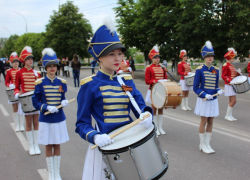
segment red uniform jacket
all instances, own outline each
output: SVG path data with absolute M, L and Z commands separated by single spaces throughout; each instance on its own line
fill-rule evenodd
M 157 80 L 163 79 L 167 79 L 167 75 L 163 68 L 159 65 L 156 66 L 155 64 L 152 64 L 146 67 L 145 77 L 145 80 L 146 84 L 150 85 L 149 89 L 151 89 L 152 85 L 157 82 L 159 81 Z
M 191 72 L 190 64 L 187 63 L 183 61 L 182 61 L 178 63 L 178 72 L 180 76 L 181 74 L 181 79 L 184 79 L 184 75 L 185 76 L 189 73 L 187 72 Z
M 248 63 L 247 70 L 248 74 L 249 72 L 249 78 L 250 76 L 250 60 Z
M 23 68 L 19 70 L 16 74 L 15 91 L 14 89 L 15 94 L 20 93 L 20 92 L 25 93 L 31 91 L 33 91 L 35 89 L 35 85 L 34 83 L 37 79 L 41 78 L 41 77 L 40 73 L 37 73 L 39 77 L 35 76 L 33 69 L 28 70 L 27 68 L 23 67 Z
M 124 60 L 122 60 L 121 64 L 118 70 L 117 69 L 117 73 L 120 69 L 121 70 L 124 72 L 130 72 L 128 69 L 129 66 L 130 68 L 129 62 Z
M 224 80 L 225 84 L 229 84 L 230 86 L 230 83 L 234 77 L 238 76 L 239 75 L 240 75 L 236 70 L 234 66 L 228 62 L 227 61 L 224 65 L 223 63 L 222 72 L 222 79 Z
M 17 71 L 19 71 L 19 68 L 16 69 L 12 68 L 13 69 L 8 69 L 6 75 L 5 84 L 8 88 L 10 84 L 14 84 L 15 86 L 16 76 Z

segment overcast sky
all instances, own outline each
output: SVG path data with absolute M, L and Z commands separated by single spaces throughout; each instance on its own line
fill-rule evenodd
M 45 27 L 48 23 L 53 10 L 58 11 L 59 5 L 59 1 L 61 5 L 68 1 L 66 0 L 0 0 L 0 37 L 8 37 L 14 34 L 21 35 L 26 32 L 26 24 L 24 18 L 20 15 L 13 12 L 15 11 L 23 15 L 27 19 L 28 32 L 34 32 L 36 33 L 45 32 Z M 112 8 L 116 7 L 117 0 L 72 0 L 74 5 L 78 6 L 80 12 L 84 14 L 86 19 L 88 19 L 92 27 L 94 32 L 102 23 L 105 16 L 111 16 L 114 21 L 115 19 L 115 14 Z

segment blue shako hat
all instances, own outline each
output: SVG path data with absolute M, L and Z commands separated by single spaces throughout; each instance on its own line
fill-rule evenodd
M 204 58 L 208 56 L 214 56 L 214 52 L 212 44 L 210 41 L 206 41 L 205 45 L 202 47 L 201 52 L 202 57 Z
M 60 65 L 59 64 L 59 62 L 57 58 L 56 54 L 52 48 L 45 48 L 42 52 L 42 63 L 45 68 L 49 65 L 52 64 Z
M 93 37 L 90 43 L 88 48 L 88 52 L 98 61 L 100 60 L 98 58 L 105 55 L 114 50 L 117 49 L 121 48 L 123 52 L 126 50 L 124 46 L 122 45 L 120 40 L 115 30 L 115 26 L 110 17 L 106 17 L 104 20 L 104 24 L 100 27 L 98 28 Z

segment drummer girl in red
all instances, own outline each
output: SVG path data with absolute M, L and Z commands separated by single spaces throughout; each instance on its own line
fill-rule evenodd
M 16 52 L 13 52 L 10 57 L 10 61 L 12 65 L 12 68 L 7 70 L 7 72 L 5 82 L 6 87 L 13 88 L 15 88 L 16 74 L 19 69 L 19 61 L 20 63 L 18 56 Z M 19 116 L 18 111 L 18 105 L 19 101 L 12 102 L 8 101 L 8 104 L 12 104 L 13 110 L 13 115 L 14 121 L 16 125 L 16 129 L 15 130 L 16 132 L 20 131 L 24 131 L 24 116 L 22 115 Z
M 15 97 L 18 101 L 20 95 L 27 92 L 32 91 L 34 91 L 35 87 L 35 81 L 42 76 L 32 69 L 33 61 L 34 56 L 33 56 L 31 47 L 27 46 L 22 50 L 22 51 L 19 58 L 22 63 L 24 63 L 24 67 L 21 69 L 16 73 L 15 92 Z M 25 115 L 26 123 L 26 134 L 29 145 L 29 153 L 30 155 L 41 154 L 38 143 L 38 134 L 39 124 L 38 120 L 39 114 L 39 110 L 34 112 L 29 113 L 19 112 Z M 33 127 L 34 131 L 32 131 L 32 125 L 33 123 Z M 22 111 L 21 107 L 20 107 L 19 111 Z M 21 106 L 20 104 L 18 105 Z
M 248 76 L 249 85 L 250 83 L 250 60 L 248 63 L 247 70 L 248 74 L 249 72 L 249 78 Z M 249 56 L 250 58 L 250 53 Z
M 165 66 L 162 66 L 158 63 L 160 63 L 160 58 L 158 46 L 154 46 L 152 50 L 150 51 L 148 57 L 152 60 L 152 64 L 147 66 L 146 69 L 145 76 L 145 80 L 146 84 L 150 85 L 145 99 L 145 102 L 147 102 L 151 104 L 153 110 L 154 118 L 153 118 L 155 126 L 157 127 L 157 135 L 162 135 L 166 134 L 164 130 L 162 129 L 163 117 L 163 108 L 159 109 L 158 110 L 158 115 L 156 115 L 156 112 L 157 110 L 152 103 L 151 98 L 151 89 L 154 84 L 158 82 L 162 82 L 167 81 L 167 76 L 166 72 L 167 70 Z
M 231 121 L 235 121 L 238 119 L 235 119 L 232 115 L 233 108 L 236 103 L 236 94 L 232 86 L 230 83 L 234 77 L 238 76 L 241 72 L 239 71 L 238 73 L 233 64 L 232 63 L 235 61 L 236 52 L 234 48 L 228 48 L 228 52 L 223 57 L 227 59 L 227 62 L 223 65 L 222 70 L 222 79 L 223 79 L 225 83 L 225 87 L 226 93 L 225 91 L 225 96 L 229 96 L 229 102 L 227 112 L 225 118 L 226 120 Z
M 178 63 L 178 72 L 180 76 L 181 74 L 180 84 L 183 92 L 182 105 L 181 109 L 186 111 L 187 110 L 192 110 L 188 105 L 188 98 L 189 90 L 193 90 L 193 86 L 187 86 L 185 82 L 184 76 L 191 75 L 191 69 L 190 64 L 187 63 L 187 58 L 188 58 L 186 50 L 181 50 L 179 56 L 182 61 Z

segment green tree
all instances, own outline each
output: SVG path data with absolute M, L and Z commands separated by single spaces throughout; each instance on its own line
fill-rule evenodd
M 15 44 L 17 40 L 19 37 L 18 35 L 11 35 L 5 42 L 3 48 L 1 50 L 1 56 L 8 57 L 9 57 L 12 52 L 16 51 L 15 46 Z
M 46 25 L 46 31 L 45 42 L 46 46 L 53 48 L 59 57 L 67 57 L 72 58 L 74 54 L 77 54 L 81 57 L 90 57 L 89 53 L 87 52 L 87 48 L 89 43 L 88 41 L 92 35 L 92 28 L 88 20 L 84 16 L 83 14 L 78 12 L 79 8 L 74 5 L 72 1 L 68 1 L 68 2 L 60 6 L 59 12 L 54 11 L 52 16 L 50 18 L 49 24 Z

